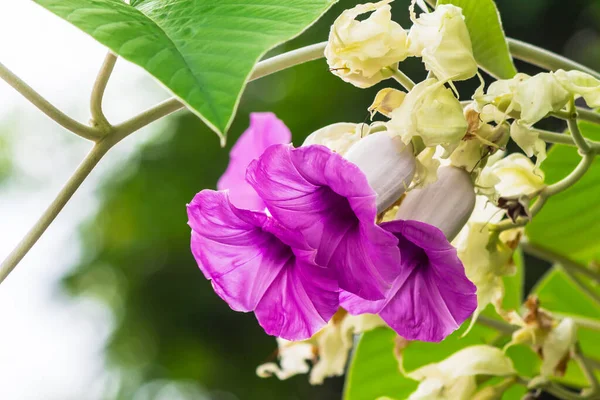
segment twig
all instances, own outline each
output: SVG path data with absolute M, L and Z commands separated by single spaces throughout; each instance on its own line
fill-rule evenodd
M 85 125 L 78 122 L 68 116 L 54 106 L 2 64 L 0 62 L 0 78 L 5 81 L 22 95 L 41 111 L 60 125 L 79 136 L 92 141 L 97 141 L 103 137 L 103 132 L 96 128 Z
M 93 87 L 90 102 L 90 110 L 92 118 L 92 124 L 95 126 L 99 126 L 102 130 L 110 131 L 110 124 L 103 113 L 102 102 L 105 90 L 109 79 L 118 57 L 112 52 L 108 52 L 99 72 Z
M 6 278 L 37 241 L 59 213 L 81 184 L 113 144 L 105 139 L 95 144 L 86 157 L 63 187 L 57 196 L 42 215 L 9 255 L 0 266 L 0 283 Z
M 520 60 L 548 70 L 553 71 L 560 69 L 569 70 L 577 70 L 591 75 L 600 80 L 600 73 L 592 69 L 555 53 L 516 39 L 511 38 L 507 38 L 509 49 L 513 57 Z

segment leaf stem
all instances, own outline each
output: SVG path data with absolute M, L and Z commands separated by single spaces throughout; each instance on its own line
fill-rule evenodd
M 501 333 L 506 335 L 510 335 L 518 329 L 515 327 L 503 321 L 498 320 L 487 317 L 483 315 L 479 315 L 476 322 L 496 330 Z
M 575 345 L 575 349 L 572 353 L 572 356 L 577 362 L 587 379 L 590 384 L 590 393 L 585 397 L 590 398 L 595 394 L 600 393 L 600 383 L 597 378 L 594 372 L 594 369 L 587 359 L 583 356 L 580 344 L 578 341 Z
M 518 59 L 545 69 L 553 71 L 560 69 L 568 70 L 578 70 L 591 75 L 600 80 L 600 73 L 590 68 L 580 64 L 562 56 L 547 50 L 519 40 L 511 38 L 507 38 L 510 52 L 514 58 Z
M 538 135 L 538 137 L 546 142 L 551 143 L 569 145 L 567 146 L 578 147 L 574 140 L 572 136 L 560 133 L 553 132 L 545 130 L 534 128 L 534 130 Z M 592 140 L 587 140 L 587 143 L 592 150 L 596 151 L 600 151 L 600 142 L 590 141 Z
M 583 292 L 592 300 L 596 302 L 600 306 L 600 294 L 589 288 L 589 286 L 582 281 L 570 268 L 558 262 L 557 266 L 559 266 L 565 273 L 579 288 Z
M 66 183 L 53 201 L 25 236 L 8 256 L 0 266 L 0 283 L 8 276 L 46 230 L 89 174 L 114 143 L 106 139 L 97 142 L 73 174 Z
M 117 60 L 117 56 L 113 53 L 109 51 L 107 54 L 99 72 L 93 87 L 90 100 L 91 124 L 109 132 L 111 126 L 104 114 L 102 108 L 102 102 L 105 90 L 109 79 Z
M 523 240 L 520 245 L 523 251 L 538 258 L 549 262 L 561 264 L 564 267 L 571 270 L 586 276 L 600 285 L 600 274 L 599 274 L 580 264 L 550 250 Z
M 324 50 L 328 42 L 322 42 L 307 46 L 284 53 L 264 60 L 257 63 L 248 81 L 252 81 L 299 64 L 314 60 L 319 59 L 324 57 Z
M 394 79 L 408 91 L 412 90 L 415 86 L 415 82 L 409 77 L 397 68 L 389 68 L 393 75 L 392 76 Z
M 0 78 L 5 81 L 28 100 L 41 111 L 60 125 L 79 136 L 92 141 L 100 140 L 104 135 L 102 131 L 96 128 L 85 125 L 76 121 L 65 114 L 49 102 L 0 62 Z

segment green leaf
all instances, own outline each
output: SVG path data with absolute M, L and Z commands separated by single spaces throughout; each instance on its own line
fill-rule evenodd
M 517 72 L 510 54 L 504 33 L 499 13 L 493 0 L 438 0 L 437 4 L 452 4 L 462 8 L 467 27 L 469 31 L 473 47 L 474 56 L 480 67 L 491 75 L 501 79 L 508 79 L 513 77 Z
M 360 339 L 349 368 L 344 395 L 344 400 L 372 400 L 382 396 L 399 399 L 404 399 L 417 388 L 418 383 L 401 375 L 394 353 L 394 340 L 397 336 L 395 332 L 388 328 L 380 328 L 363 334 Z M 488 343 L 498 334 L 495 330 L 478 325 L 474 326 L 466 337 L 461 337 L 468 324 L 463 324 L 462 328 L 439 343 L 411 342 L 404 352 L 404 369 L 410 371 L 429 363 L 441 361 L 462 348 L 477 344 Z
M 557 268 L 553 268 L 541 279 L 532 291 L 537 294 L 542 307 L 556 313 L 560 313 L 561 317 L 570 316 L 578 325 L 578 337 L 583 353 L 589 358 L 600 361 L 600 343 L 599 339 L 600 331 L 586 328 L 578 320 L 582 319 L 590 321 L 600 327 L 600 305 L 596 303 L 580 290 L 578 286 L 561 270 Z M 576 363 L 572 361 L 568 364 L 567 373 L 561 380 L 567 384 L 579 386 L 586 386 L 586 379 Z M 590 283 L 586 277 L 580 276 L 579 278 L 586 283 Z
M 600 260 L 600 223 L 600 208 L 597 203 L 600 198 L 600 158 L 596 158 L 592 166 L 580 181 L 567 190 L 550 198 L 541 211 L 527 226 L 526 231 L 528 237 L 531 242 L 577 261 L 587 264 L 595 260 Z M 577 165 L 581 158 L 575 148 L 565 146 L 555 145 L 549 152 L 548 157 L 542 165 L 547 184 L 554 183 L 568 175 Z M 584 136 L 593 140 L 600 140 L 600 126 L 589 123 L 583 122 L 579 124 Z
M 269 49 L 298 35 L 320 17 L 337 0 L 254 0 L 250 1 L 228 0 L 135 0 L 131 6 L 122 0 L 34 0 L 39 4 L 87 33 L 120 56 L 142 67 L 156 78 L 225 140 L 225 134 L 231 123 L 243 90 L 255 64 Z
M 381 396 L 387 396 L 397 398 L 405 398 L 417 388 L 417 382 L 404 377 L 400 374 L 397 361 L 394 355 L 394 341 L 397 336 L 395 332 L 388 328 L 379 328 L 362 334 L 353 356 L 346 379 L 344 394 L 344 400 L 373 400 Z
M 524 300 L 524 258 L 521 250 L 517 249 L 514 254 L 513 259 L 516 271 L 514 275 L 502 277 L 505 289 L 505 295 L 502 303 L 504 310 L 519 310 Z

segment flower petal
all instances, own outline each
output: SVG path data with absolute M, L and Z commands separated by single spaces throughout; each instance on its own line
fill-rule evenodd
M 240 137 L 231 150 L 229 164 L 225 172 L 218 181 L 217 186 L 219 190 L 229 189 L 231 202 L 237 207 L 256 210 L 263 210 L 265 206 L 260 198 L 245 179 L 246 169 L 250 162 L 260 156 L 266 148 L 273 144 L 291 143 L 291 133 L 284 123 L 272 113 L 250 113 L 250 126 Z
M 338 308 L 338 287 L 332 270 L 307 263 L 296 257 L 287 264 L 272 283 L 257 306 L 255 313 L 260 324 L 268 334 L 294 341 L 307 339 L 327 324 Z
M 267 149 L 259 159 L 251 163 L 248 169 L 247 179 L 264 201 L 272 215 L 286 228 L 302 232 L 311 247 L 317 248 L 316 264 L 333 267 L 337 271 L 340 288 L 371 300 L 382 299 L 395 274 L 394 266 L 400 260 L 395 237 L 382 229 L 375 224 L 376 210 L 376 195 L 359 168 L 323 146 L 315 145 L 294 149 L 290 146 L 275 145 Z
M 192 228 L 192 251 L 202 272 L 211 282 L 216 293 L 236 311 L 254 311 L 260 323 L 268 334 L 277 335 L 289 340 L 302 340 L 308 338 L 325 325 L 338 308 L 338 287 L 334 270 L 318 266 L 314 263 L 315 251 L 309 248 L 300 233 L 286 230 L 263 213 L 237 209 L 229 200 L 227 193 L 204 190 L 195 196 L 188 208 L 189 223 Z
M 396 265 L 397 277 L 386 299 L 382 301 L 366 301 L 344 292 L 340 296 L 341 305 L 353 314 L 368 313 L 379 313 L 383 320 L 401 336 L 409 340 L 415 340 L 439 342 L 459 327 L 461 323 L 471 315 L 477 306 L 475 286 L 467 279 L 462 265 L 456 254 L 456 250 L 450 245 L 441 231 L 433 226 L 416 221 L 394 221 L 380 225 L 385 229 L 393 233 L 399 240 L 399 246 L 403 261 Z

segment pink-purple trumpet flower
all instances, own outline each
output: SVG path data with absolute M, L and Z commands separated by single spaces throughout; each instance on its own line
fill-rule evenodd
M 375 224 L 376 214 L 391 205 L 402 193 L 412 178 L 414 163 L 411 151 L 385 134 L 362 139 L 344 158 L 325 147 L 317 145 L 295 148 L 288 144 L 274 144 L 277 140 L 288 141 L 287 128 L 272 114 L 253 114 L 250 129 L 246 131 L 232 152 L 236 153 L 226 173 L 239 179 L 223 179 L 232 188 L 231 193 L 202 190 L 188 206 L 189 223 L 192 228 L 192 251 L 203 273 L 211 281 L 216 293 L 236 311 L 254 311 L 266 333 L 290 340 L 307 339 L 326 324 L 341 304 L 352 313 L 379 313 L 400 335 L 412 340 L 439 341 L 458 327 L 476 308 L 475 287 L 466 277 L 455 251 L 440 229 L 426 223 L 413 221 L 395 221 L 379 225 Z M 368 154 L 378 150 L 377 163 Z M 248 163 L 245 181 L 238 169 L 246 169 Z M 236 206 L 253 208 L 257 211 L 245 210 Z M 265 144 L 261 155 L 260 142 Z

